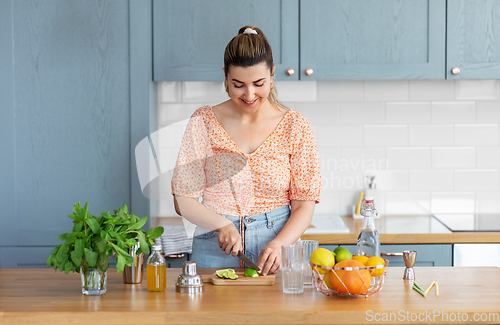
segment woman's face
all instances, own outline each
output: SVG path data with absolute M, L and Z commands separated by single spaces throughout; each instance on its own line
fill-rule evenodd
M 245 67 L 231 66 L 226 77 L 226 83 L 228 87 L 228 92 L 230 97 L 234 103 L 245 111 L 252 111 L 256 110 L 266 103 L 270 91 L 272 79 L 272 73 L 274 73 L 275 66 L 272 72 L 269 69 L 266 63 L 262 61 L 262 63 L 254 65 L 250 67 Z

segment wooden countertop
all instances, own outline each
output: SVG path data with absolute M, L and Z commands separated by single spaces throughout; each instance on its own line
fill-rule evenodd
M 282 294 L 281 273 L 277 274 L 276 284 L 272 286 L 215 286 L 207 283 L 203 293 L 190 295 L 175 292 L 175 282 L 182 269 L 167 269 L 167 291 L 159 293 L 147 292 L 145 277 L 142 284 L 128 285 L 123 283 L 121 274 L 117 274 L 114 269 L 109 269 L 107 293 L 100 296 L 85 296 L 81 294 L 80 274 L 74 273 L 66 274 L 48 269 L 0 269 L 0 324 L 207 324 L 360 324 L 387 323 L 389 318 L 395 323 L 446 323 L 446 316 L 449 323 L 500 323 L 500 268 L 492 267 L 414 268 L 418 283 L 425 289 L 432 281 L 439 281 L 439 298 L 433 289 L 426 299 L 410 288 L 409 282 L 402 279 L 404 268 L 388 268 L 384 285 L 381 291 L 370 297 L 343 298 L 335 296 L 328 297 L 313 289 L 305 289 L 304 293 L 296 295 Z M 209 274 L 214 270 L 200 269 L 199 274 Z M 486 319 L 490 321 L 473 321 L 473 317 Z

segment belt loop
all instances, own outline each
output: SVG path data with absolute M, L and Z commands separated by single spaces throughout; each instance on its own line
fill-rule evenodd
M 265 214 L 267 222 L 267 228 L 269 228 L 270 229 L 274 223 L 272 221 L 270 217 L 270 212 L 265 212 Z

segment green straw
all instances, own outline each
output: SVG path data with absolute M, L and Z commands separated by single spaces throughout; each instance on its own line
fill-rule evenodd
M 415 286 L 423 292 L 425 291 L 415 282 L 414 281 L 414 286 Z
M 426 294 L 422 291 L 424 290 L 421 290 L 414 282 L 413 289 L 419 293 L 424 297 L 426 297 Z

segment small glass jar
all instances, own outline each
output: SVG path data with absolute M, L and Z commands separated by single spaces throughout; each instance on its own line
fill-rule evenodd
M 147 287 L 148 291 L 157 292 L 165 291 L 166 287 L 166 262 L 165 258 L 161 254 L 161 245 L 155 243 L 152 247 L 152 252 L 147 261 Z

